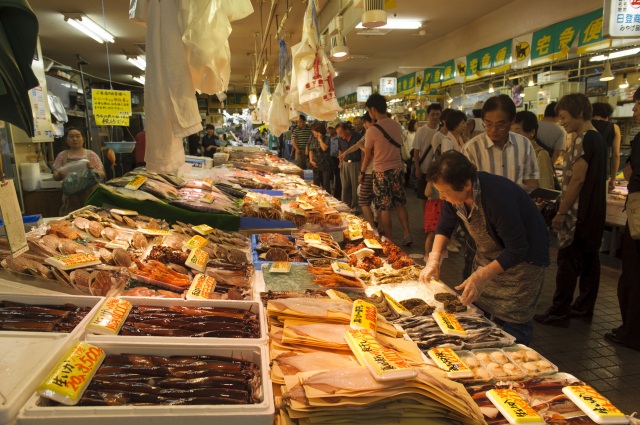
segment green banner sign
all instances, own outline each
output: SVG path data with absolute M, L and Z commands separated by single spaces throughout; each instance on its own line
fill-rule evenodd
M 440 69 L 439 70 L 441 74 L 440 78 L 441 84 L 444 87 L 451 85 L 455 83 L 455 64 L 453 59 L 443 63 L 439 65 Z
M 588 50 L 587 47 L 592 44 L 602 42 L 603 9 L 599 9 L 593 12 L 555 24 L 533 33 L 532 46 L 532 62 L 543 58 L 546 60 L 555 60 L 565 58 L 570 52 L 577 53 Z
M 411 73 L 397 78 L 397 92 L 400 96 L 400 94 L 409 94 L 414 92 L 415 86 L 415 73 Z

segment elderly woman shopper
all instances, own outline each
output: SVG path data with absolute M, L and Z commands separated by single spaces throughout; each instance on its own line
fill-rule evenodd
M 544 269 L 550 264 L 546 225 L 534 202 L 522 188 L 506 178 L 484 172 L 478 172 L 475 166 L 461 153 L 454 151 L 445 152 L 431 164 L 426 175 L 427 179 L 438 190 L 443 201 L 442 214 L 436 233 L 433 249 L 429 255 L 427 264 L 420 277 L 421 282 L 428 284 L 432 278 L 438 279 L 442 254 L 456 225 L 460 220 L 477 245 L 472 274 L 455 289 L 462 290 L 461 301 L 468 305 L 474 302 L 488 316 L 516 338 L 519 343 L 530 344 L 533 330 L 532 320 L 542 288 Z

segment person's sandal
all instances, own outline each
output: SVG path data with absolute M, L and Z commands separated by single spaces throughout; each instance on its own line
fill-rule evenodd
M 413 242 L 413 240 L 411 236 L 408 236 L 404 238 L 401 244 L 403 245 L 401 246 L 410 246 Z

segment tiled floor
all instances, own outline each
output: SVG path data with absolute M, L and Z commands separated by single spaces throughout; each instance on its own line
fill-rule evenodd
M 583 380 L 594 387 L 607 397 L 620 409 L 627 414 L 640 410 L 640 352 L 616 345 L 605 340 L 603 334 L 620 325 L 620 316 L 616 293 L 617 282 L 620 274 L 620 261 L 607 255 L 601 255 L 602 262 L 601 283 L 595 313 L 591 323 L 572 318 L 570 328 L 559 328 L 546 326 L 536 323 L 534 327 L 534 340 L 531 346 L 559 367 L 560 371 L 569 373 Z M 422 263 L 424 248 L 423 220 L 419 202 L 415 197 L 415 191 L 409 188 L 407 205 L 410 221 L 410 228 L 414 241 L 413 245 L 406 250 L 417 262 Z M 462 279 L 463 256 L 458 253 L 444 261 L 441 272 L 441 279 L 452 287 L 461 283 Z M 552 246 L 551 251 L 552 265 L 546 270 L 543 291 L 538 309 L 541 313 L 550 305 L 555 286 L 556 265 L 555 260 L 557 250 Z M 402 230 L 396 216 L 393 217 L 394 242 L 399 243 L 402 239 Z

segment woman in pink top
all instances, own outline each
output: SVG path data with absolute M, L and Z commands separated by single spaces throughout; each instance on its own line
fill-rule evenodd
M 53 165 L 54 173 L 54 179 L 59 181 L 64 179 L 68 173 L 64 166 L 75 161 L 87 160 L 87 167 L 95 173 L 98 180 L 104 179 L 105 175 L 103 164 L 95 152 L 83 147 L 84 141 L 83 134 L 78 128 L 69 127 L 64 137 L 69 149 L 63 151 L 59 153 Z M 84 206 L 84 202 L 96 186 L 94 186 L 80 192 L 69 195 L 62 194 L 62 206 L 60 210 L 60 216 L 66 215 L 71 212 Z

